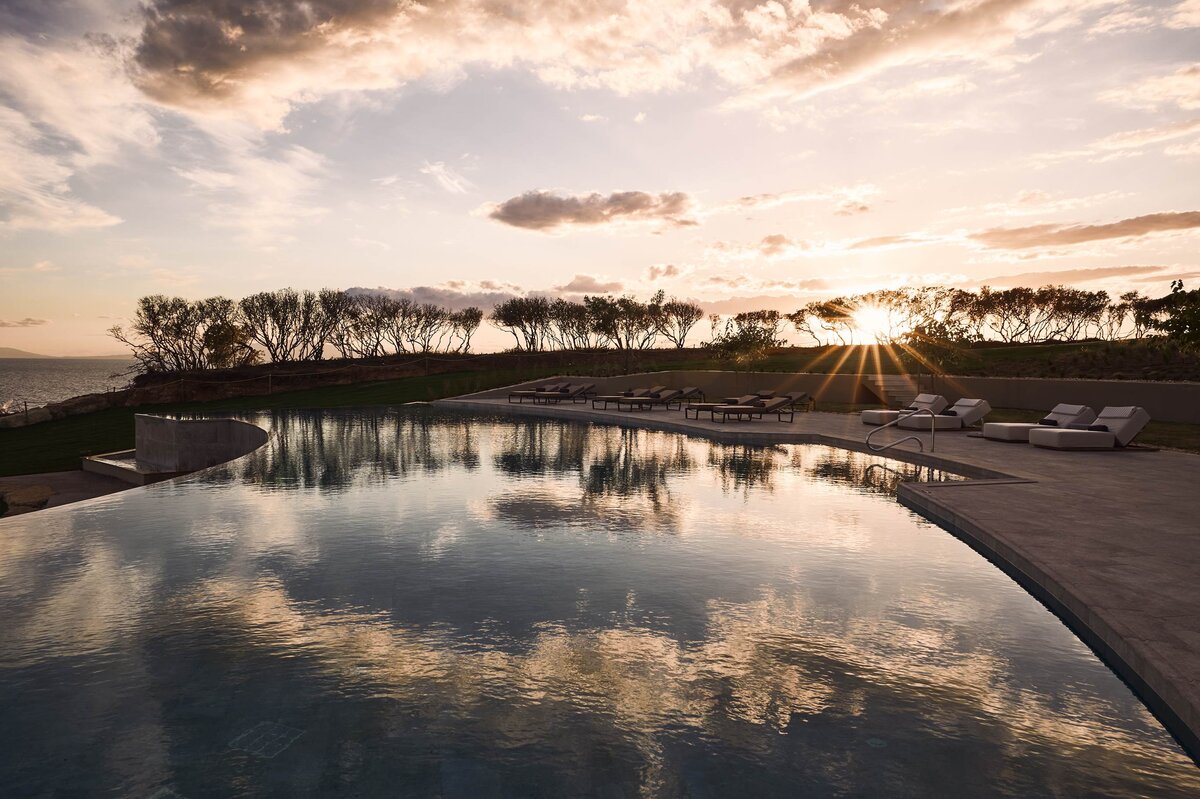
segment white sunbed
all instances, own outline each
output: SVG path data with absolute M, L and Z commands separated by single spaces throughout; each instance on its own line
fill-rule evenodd
M 1096 412 L 1088 406 L 1059 403 L 1038 423 L 1005 423 L 993 422 L 983 424 L 982 437 L 992 440 L 1008 442 L 1029 442 L 1030 431 L 1041 427 L 1064 428 L 1071 424 L 1091 424 L 1096 418 Z
M 962 398 L 958 400 L 951 408 L 932 417 L 924 413 L 914 414 L 900 419 L 898 427 L 910 430 L 929 430 L 933 428 L 939 430 L 957 430 L 970 427 L 982 420 L 991 409 L 987 400 Z
M 897 420 L 900 416 L 918 409 L 927 409 L 936 414 L 944 410 L 948 405 L 947 401 L 942 395 L 924 394 L 919 394 L 908 407 L 902 410 L 872 409 L 862 411 L 860 418 L 864 424 L 875 426 L 885 425 Z
M 1107 450 L 1128 445 L 1150 420 L 1150 415 L 1142 408 L 1137 406 L 1104 407 L 1091 425 L 1080 424 L 1065 428 L 1046 426 L 1029 432 L 1029 442 L 1039 447 L 1063 450 Z

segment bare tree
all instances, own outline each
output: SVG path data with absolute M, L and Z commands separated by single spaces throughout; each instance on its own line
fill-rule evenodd
M 213 297 L 196 301 L 161 295 L 141 297 L 129 330 L 115 326 L 108 331 L 112 337 L 129 347 L 140 372 L 186 371 L 239 366 L 255 363 L 258 359 L 240 315 L 237 303 L 225 297 Z
M 685 347 L 687 337 L 692 329 L 704 316 L 703 309 L 696 303 L 680 300 L 673 297 L 661 305 L 661 313 L 657 319 L 658 333 L 673 343 L 677 348 L 681 349 Z

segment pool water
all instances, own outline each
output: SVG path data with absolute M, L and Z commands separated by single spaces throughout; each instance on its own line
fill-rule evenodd
M 1192 797 L 1200 795 L 1200 771 L 1118 679 L 1048 611 L 962 542 L 898 505 L 893 494 L 899 478 L 950 479 L 899 463 L 818 446 L 746 447 L 672 434 L 544 420 L 503 420 L 412 409 L 249 416 L 274 434 L 264 449 L 231 464 L 168 483 L 0 522 L 0 797 L 598 796 L 977 797 Z

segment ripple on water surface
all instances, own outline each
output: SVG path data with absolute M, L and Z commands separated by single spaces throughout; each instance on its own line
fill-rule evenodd
M 1179 797 L 1200 795 L 1198 770 L 1121 682 L 1037 602 L 962 543 L 899 506 L 890 491 L 915 468 L 820 446 L 744 447 L 662 433 L 538 420 L 518 421 L 384 411 L 277 414 L 256 420 L 275 432 L 269 445 L 236 463 L 172 483 L 0 522 L 0 796 L 550 796 Z

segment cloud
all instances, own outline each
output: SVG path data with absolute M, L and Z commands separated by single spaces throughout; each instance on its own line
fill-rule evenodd
M 1100 95 L 1101 100 L 1133 108 L 1155 109 L 1164 106 L 1174 106 L 1187 110 L 1200 109 L 1200 62 L 1180 67 L 1173 72 L 1168 74 L 1149 77 L 1130 85 L 1107 91 Z
M 633 119 L 634 123 L 640 124 L 644 122 L 647 118 L 647 114 L 643 111 L 636 113 Z
M 1174 7 L 1171 17 L 1167 21 L 1167 27 L 1175 29 L 1184 29 L 1200 27 L 1200 0 L 1185 0 Z
M 810 10 L 803 38 L 796 36 L 789 52 L 793 54 L 785 63 L 775 65 L 749 96 L 735 100 L 733 105 L 763 105 L 780 97 L 792 104 L 829 90 L 847 86 L 892 69 L 932 63 L 971 62 L 994 68 L 1007 68 L 1014 59 L 1005 53 L 1018 41 L 1079 25 L 1087 11 L 1108 3 L 1091 0 L 980 0 L 968 3 L 945 3 L 936 7 L 896 0 L 867 5 L 835 3 L 827 10 Z
M 1171 280 L 1187 280 L 1200 278 L 1200 271 L 1185 272 L 1171 271 L 1166 271 L 1168 272 L 1133 278 L 1131 282 L 1140 283 L 1156 283 Z
M 1152 127 L 1121 131 L 1096 140 L 1080 148 L 1061 150 L 1039 154 L 1030 159 L 1032 165 L 1038 167 L 1073 159 L 1085 159 L 1100 163 L 1116 159 L 1141 155 L 1144 148 L 1200 134 L 1200 119 L 1186 119 Z
M 346 290 L 348 294 L 387 296 L 396 299 L 406 299 L 419 303 L 428 303 L 454 310 L 460 310 L 470 307 L 478 307 L 488 311 L 497 304 L 521 295 L 519 287 L 508 284 L 500 284 L 490 281 L 483 281 L 477 284 L 471 284 L 464 281 L 450 281 L 440 286 L 420 286 L 404 289 L 375 288 L 353 287 Z
M 1134 7 L 1132 8 L 1120 8 L 1101 17 L 1089 30 L 1089 35 L 1096 36 L 1123 34 L 1145 30 L 1156 26 L 1160 22 L 1159 15 L 1151 9 L 1144 7 Z
M 580 121 L 587 122 L 608 122 L 608 117 L 602 115 L 592 114 L 583 114 L 578 117 Z
M 736 296 L 713 301 L 698 300 L 706 314 L 718 314 L 723 315 L 734 314 L 746 311 L 765 310 L 775 310 L 785 313 L 793 312 L 806 303 L 809 299 L 793 294 L 780 295 L 770 294 L 755 294 L 757 295 Z M 817 292 L 824 291 L 825 287 L 816 287 L 812 291 Z
M 121 52 L 114 41 L 101 36 L 67 44 L 57 40 L 32 42 L 12 36 L 0 36 L 0 139 L 0 229 L 64 231 L 107 227 L 121 222 L 117 216 L 74 195 L 71 180 L 86 170 L 116 162 L 127 149 L 153 149 L 159 139 L 142 97 L 128 83 L 121 66 Z
M 0 319 L 0 328 L 25 328 L 45 325 L 50 324 L 50 320 L 28 317 L 22 319 L 9 321 Z
M 657 222 L 677 226 L 697 224 L 688 216 L 695 203 L 690 195 L 683 192 L 665 192 L 656 195 L 640 191 L 615 192 L 607 196 L 596 193 L 585 195 L 562 195 L 551 192 L 534 190 L 486 208 L 489 217 L 504 224 L 529 230 L 552 231 L 569 227 L 593 227 L 627 223 Z
M 1073 285 L 1082 283 L 1119 278 L 1151 279 L 1142 276 L 1160 273 L 1167 267 L 1160 266 L 1115 266 L 1108 267 L 1073 269 L 1054 271 L 1028 272 L 1017 274 L 988 277 L 972 282 L 981 285 L 1004 287 L 1034 287 L 1053 284 Z M 1164 279 L 1160 277 L 1152 280 Z
M 764 237 L 759 243 L 757 251 L 768 258 L 782 258 L 791 257 L 808 248 L 806 242 L 798 242 L 783 234 L 771 234 Z
M 176 167 L 175 172 L 190 184 L 197 195 L 206 199 L 206 222 L 210 227 L 235 230 L 240 242 L 248 246 L 269 251 L 294 240 L 293 228 L 326 213 L 327 209 L 312 202 L 327 174 L 327 165 L 324 156 L 300 145 L 271 145 L 257 130 L 238 123 L 219 121 L 206 124 L 206 131 L 217 149 L 200 167 Z
M 1193 158 L 1200 157 L 1200 139 L 1171 146 L 1164 149 L 1164 153 L 1169 156 L 1185 158 Z
M 418 170 L 423 174 L 431 176 L 445 191 L 456 194 L 462 194 L 474 188 L 474 184 L 462 175 L 449 167 L 442 161 L 431 163 L 427 162 Z
M 981 0 L 930 5 L 901 0 L 831 0 L 815 6 L 807 2 L 740 2 L 736 0 L 526 3 L 515 0 L 446 0 L 436 3 L 401 3 L 394 0 L 228 0 L 210 3 L 150 0 L 143 5 L 130 70 L 140 89 L 160 103 L 213 115 L 239 114 L 262 127 L 278 129 L 295 106 L 341 92 L 391 89 L 422 78 L 444 87 L 477 69 L 524 69 L 549 86 L 560 89 L 603 89 L 628 96 L 717 82 L 738 103 L 765 107 L 776 99 L 791 104 L 823 91 L 850 85 L 887 70 L 948 62 L 974 63 L 998 70 L 1017 60 L 1008 52 L 1016 43 L 1083 23 L 1086 13 L 1113 4 L 1107 0 Z M 962 91 L 963 82 L 932 80 L 919 90 L 929 93 Z
M 581 294 L 587 293 L 598 294 L 604 294 L 622 291 L 623 284 L 615 281 L 603 282 L 592 276 L 576 274 L 572 280 L 566 284 L 554 287 L 556 291 L 564 293 Z
M 930 236 L 925 234 L 900 234 L 896 235 L 886 235 L 866 238 L 857 240 L 849 244 L 848 249 L 853 250 L 864 250 L 887 249 L 909 246 L 918 246 L 941 242 L 947 240 L 943 237 Z
M 685 271 L 674 264 L 654 264 L 647 268 L 647 280 L 650 282 L 655 282 L 662 279 L 668 279 L 681 276 Z
M 839 215 L 850 215 L 867 211 L 871 208 L 867 201 L 872 197 L 881 193 L 877 186 L 868 183 L 826 189 L 804 191 L 770 192 L 742 196 L 734 201 L 710 208 L 704 213 L 708 216 L 727 213 L 736 213 L 751 210 L 764 210 L 801 202 L 834 202 L 834 212 Z
M 0 267 L 0 274 L 43 274 L 52 273 L 60 271 L 58 267 L 48 260 L 44 260 L 27 267 Z
M 1048 224 L 1014 228 L 994 228 L 969 235 L 970 239 L 988 248 L 1014 250 L 1045 247 L 1066 246 L 1101 240 L 1138 237 L 1164 232 L 1200 228 L 1200 211 L 1178 213 L 1170 212 L 1146 215 L 1098 225 L 1070 225 Z

